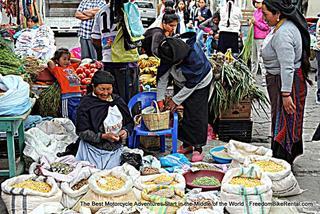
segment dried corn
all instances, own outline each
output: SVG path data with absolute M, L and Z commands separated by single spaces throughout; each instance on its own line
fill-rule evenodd
M 261 168 L 261 170 L 262 170 L 266 172 L 271 172 L 276 173 L 274 172 L 279 172 L 285 169 L 282 165 L 278 164 L 273 161 L 257 161 L 253 163 Z
M 261 181 L 260 180 L 255 178 L 239 177 L 235 177 L 233 178 L 232 178 L 229 184 L 238 185 L 240 185 L 246 187 L 253 187 L 257 186 L 262 185 Z
M 157 184 L 166 183 L 171 183 L 174 179 L 174 178 L 169 176 L 165 174 L 161 175 L 157 177 L 152 181 Z
M 26 180 L 19 183 L 12 185 L 13 188 L 21 188 L 28 189 L 44 193 L 47 193 L 51 191 L 51 186 L 48 184 L 44 182 L 39 181 L 27 180 Z
M 123 187 L 125 183 L 122 179 L 112 176 L 101 176 L 99 180 L 96 181 L 98 186 L 102 189 L 106 191 L 110 191 L 117 190 Z

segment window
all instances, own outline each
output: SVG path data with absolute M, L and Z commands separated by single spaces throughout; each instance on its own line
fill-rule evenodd
M 140 8 L 151 8 L 152 9 L 153 8 L 153 4 L 149 2 L 137 2 L 136 0 L 135 4 Z

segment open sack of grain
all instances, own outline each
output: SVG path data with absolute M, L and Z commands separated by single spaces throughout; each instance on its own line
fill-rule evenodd
M 228 170 L 224 177 L 222 181 L 221 190 L 221 201 L 227 203 L 226 209 L 229 213 L 236 214 L 266 213 L 269 213 L 271 205 L 272 197 L 272 181 L 266 174 L 262 173 L 259 169 L 254 167 L 248 168 L 235 168 Z
M 9 213 L 15 213 L 17 214 L 28 213 L 35 209 L 39 204 L 47 202 L 60 202 L 62 193 L 53 177 L 47 177 L 31 175 L 21 175 L 19 176 L 8 179 L 1 184 L 1 189 L 2 191 L 1 196 L 6 206 Z
M 168 214 L 175 214 L 178 209 L 183 205 L 185 201 L 185 197 L 184 192 L 171 186 L 157 186 L 159 187 L 155 187 L 144 189 L 141 194 L 141 202 L 138 206 L 137 208 L 140 212 L 141 213 L 145 213 Z
M 263 172 L 270 178 L 272 182 L 272 186 L 273 196 L 283 197 L 296 195 L 300 194 L 304 191 L 301 190 L 297 181 L 291 170 L 290 164 L 283 160 L 269 157 L 255 156 L 250 156 L 250 162 L 249 166 L 258 167 Z
M 89 190 L 77 203 L 73 208 L 75 211 L 79 211 L 81 207 L 88 207 L 94 213 L 100 209 L 104 207 L 108 208 L 117 207 L 122 207 L 126 209 L 125 213 L 130 213 L 135 211 L 135 207 L 133 205 L 136 201 L 135 196 L 132 190 L 133 184 L 132 179 L 122 171 L 115 169 L 110 170 L 106 170 L 98 172 L 92 175 L 89 179 Z
M 181 207 L 177 210 L 177 214 L 223 214 L 224 212 L 224 207 L 219 205 L 220 199 L 217 195 L 218 191 L 213 191 L 201 192 L 201 189 L 192 189 L 191 191 L 186 194 L 186 205 Z
M 79 201 L 81 197 L 87 193 L 89 189 L 89 185 L 88 180 L 90 177 L 97 169 L 95 169 L 86 167 L 81 169 L 79 173 L 75 176 L 73 180 L 69 182 L 62 182 L 61 185 L 61 189 L 63 193 L 62 197 L 61 202 L 62 205 L 67 208 L 71 208 Z
M 245 143 L 233 140 L 230 140 L 228 144 L 224 145 L 227 150 L 229 156 L 231 156 L 232 160 L 231 165 L 230 163 L 230 168 L 236 168 L 242 166 L 246 166 L 249 164 L 251 155 L 256 155 L 261 156 L 272 157 L 272 150 L 261 146 L 260 147 L 252 145 L 248 143 Z
M 83 168 L 91 168 L 91 170 L 95 170 L 95 166 L 90 163 L 91 162 L 85 161 L 79 161 L 72 155 L 68 155 L 66 156 L 60 157 L 53 160 L 49 159 L 45 156 L 41 157 L 39 163 L 36 162 L 30 165 L 29 172 L 31 174 L 43 175 L 44 176 L 52 177 L 57 180 L 55 181 L 62 182 L 70 182 L 74 180 L 74 179 L 80 172 Z

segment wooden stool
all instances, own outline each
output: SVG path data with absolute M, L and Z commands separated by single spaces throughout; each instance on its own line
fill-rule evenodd
M 22 155 L 23 154 L 24 144 L 25 139 L 24 136 L 24 121 L 28 116 L 30 113 L 32 108 L 24 114 L 22 115 L 16 116 L 0 117 L 0 132 L 6 132 L 7 146 L 8 161 L 9 169 L 1 170 L 0 171 L 0 176 L 6 176 L 13 177 L 17 175 L 22 174 L 24 170 L 24 163 Z M 15 157 L 15 152 L 14 135 L 18 130 L 19 146 L 20 160 L 17 166 L 16 168 Z

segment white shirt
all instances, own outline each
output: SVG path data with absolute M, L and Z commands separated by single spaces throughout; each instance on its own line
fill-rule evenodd
M 231 2 L 232 6 L 231 9 L 229 21 L 231 26 L 227 27 L 228 17 L 228 9 L 229 2 L 221 8 L 220 13 L 221 19 L 219 23 L 219 31 L 222 32 L 230 32 L 239 33 L 240 31 L 241 24 L 240 22 L 242 18 L 242 13 L 240 8 L 233 4 L 232 0 Z
M 91 38 L 96 39 L 100 39 L 101 41 L 103 59 L 101 60 L 104 62 L 112 62 L 111 57 L 111 47 L 115 38 L 117 33 L 116 29 L 116 25 L 114 23 L 111 27 L 110 16 L 110 9 L 109 5 L 106 5 L 96 14 L 93 27 L 92 29 Z

